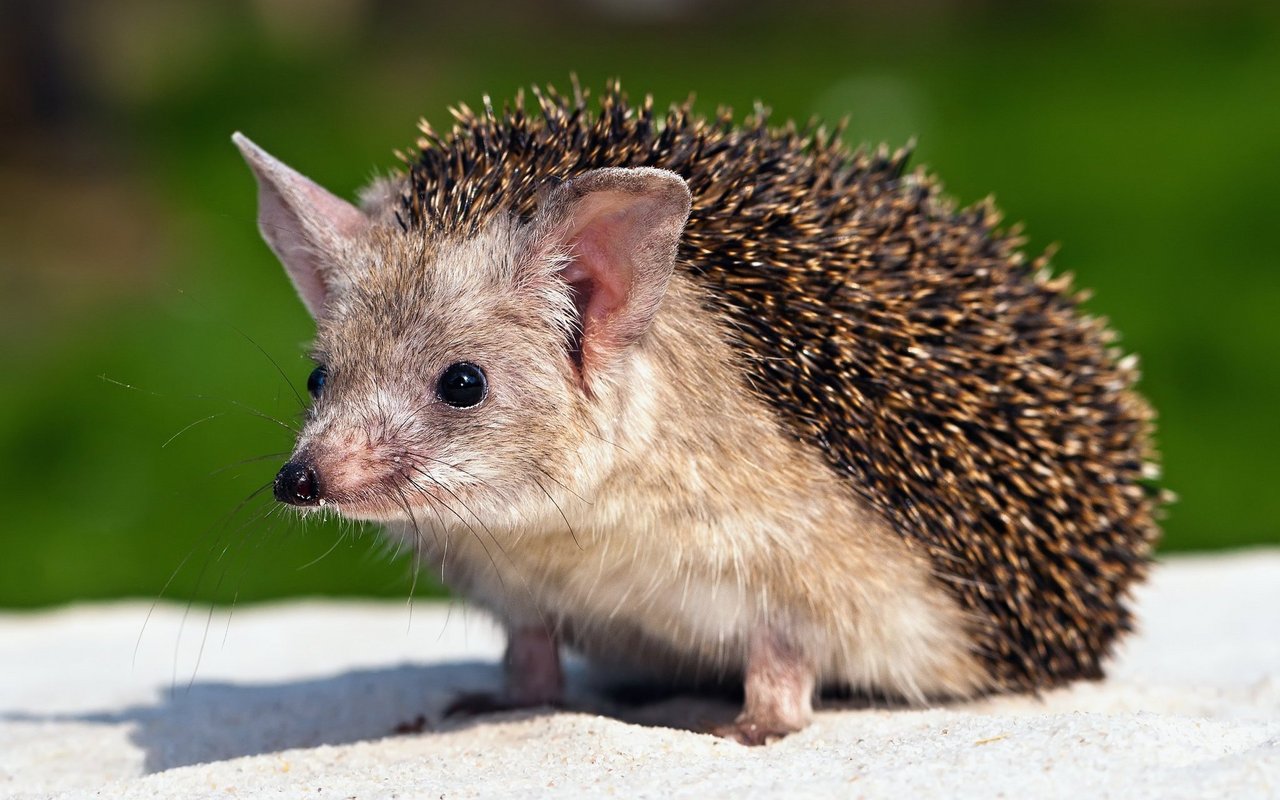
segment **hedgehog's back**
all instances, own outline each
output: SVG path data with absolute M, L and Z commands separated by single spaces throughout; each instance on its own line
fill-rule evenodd
M 474 227 L 508 208 L 531 214 L 538 187 L 548 179 L 606 166 L 655 166 L 684 176 L 695 199 L 679 258 L 739 343 L 750 386 L 901 532 L 922 544 L 958 600 L 992 626 L 977 632 L 981 652 L 1002 687 L 1029 688 L 1100 674 L 1100 660 L 1131 620 L 1123 602 L 1128 585 L 1144 573 L 1156 530 L 1156 495 L 1146 484 L 1151 412 L 1132 389 L 1137 373 L 1111 349 L 1111 332 L 1081 313 L 1065 279 L 1050 280 L 1044 263 L 1023 263 L 1016 240 L 996 231 L 997 215 L 985 205 L 956 212 L 922 173 L 905 174 L 906 153 L 852 154 L 819 131 L 770 130 L 759 112 L 737 128 L 724 113 L 711 123 L 692 118 L 687 105 L 673 109 L 659 128 L 650 103 L 631 109 L 615 86 L 593 114 L 581 96 L 539 95 L 543 115 L 461 111 L 459 127 L 442 139 L 427 129 L 421 152 L 413 156 L 402 224 L 450 230 Z

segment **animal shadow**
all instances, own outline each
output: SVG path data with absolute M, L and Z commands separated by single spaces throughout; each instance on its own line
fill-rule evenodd
M 166 692 L 158 702 L 115 711 L 54 715 L 17 715 L 34 721 L 131 724 L 130 738 L 144 753 L 144 769 L 149 773 L 190 765 L 287 750 L 374 740 L 397 734 L 431 735 L 507 719 L 525 718 L 563 711 L 609 716 L 628 723 L 702 731 L 732 719 L 741 700 L 715 689 L 695 691 L 633 682 L 617 686 L 592 675 L 580 664 L 569 665 L 567 700 L 561 709 L 544 708 L 488 715 L 446 717 L 444 711 L 460 694 L 497 692 L 502 684 L 501 668 L 492 661 L 461 661 L 429 665 L 410 665 L 349 671 L 332 677 L 261 684 L 247 684 L 201 681 Z

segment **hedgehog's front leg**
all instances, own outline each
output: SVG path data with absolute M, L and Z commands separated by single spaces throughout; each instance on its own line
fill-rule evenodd
M 532 625 L 511 629 L 504 661 L 506 686 L 506 692 L 512 702 L 521 706 L 554 705 L 561 700 L 564 688 L 564 679 L 560 658 L 559 645 L 553 633 L 544 625 Z
M 732 724 L 715 729 L 715 733 L 747 745 L 762 745 L 805 727 L 812 718 L 812 702 L 816 683 L 815 670 L 801 650 L 775 631 L 762 627 L 753 632 L 749 640 L 744 688 L 745 700 L 744 709 Z
M 513 626 L 509 631 L 507 649 L 504 657 L 505 689 L 502 694 L 482 693 L 467 693 L 456 698 L 445 710 L 445 715 L 476 714 L 559 704 L 563 696 L 564 682 L 558 642 L 551 630 L 542 625 Z

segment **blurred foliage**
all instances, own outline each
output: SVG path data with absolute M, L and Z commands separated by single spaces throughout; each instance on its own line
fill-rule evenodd
M 1280 9 L 1273 3 L 1176 2 L 982 3 L 914 0 L 833 11 L 824 4 L 600 0 L 585 2 L 417 5 L 359 0 L 23 2 L 0 6 L 0 360 L 5 378 L 0 398 L 0 605 L 36 605 L 82 598 L 129 596 L 241 600 L 302 593 L 407 593 L 407 564 L 388 558 L 371 537 L 330 523 L 301 525 L 260 494 L 291 444 L 291 434 L 257 412 L 294 423 L 300 407 L 275 364 L 300 388 L 310 367 L 302 357 L 311 322 L 256 230 L 254 185 L 227 138 L 239 128 L 316 180 L 349 197 L 367 179 L 396 165 L 390 150 L 411 145 L 418 116 L 445 124 L 449 103 L 508 97 L 533 83 L 566 84 L 571 71 L 597 89 L 610 76 L 664 104 L 696 92 L 704 113 L 726 103 L 744 113 L 757 98 L 772 106 L 776 119 L 848 116 L 851 142 L 918 142 L 916 160 L 941 174 L 953 196 L 967 204 L 994 192 L 1009 221 L 1026 220 L 1031 252 L 1062 242 L 1055 264 L 1097 292 L 1089 308 L 1110 317 L 1145 365 L 1143 387 L 1158 408 L 1167 484 L 1182 496 L 1167 520 L 1166 550 L 1277 542 L 1280 512 L 1271 459 L 1280 442 L 1273 409 L 1280 394 L 1280 275 L 1274 254 L 1280 153 Z

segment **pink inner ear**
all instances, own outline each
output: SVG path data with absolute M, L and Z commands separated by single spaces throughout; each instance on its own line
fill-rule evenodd
M 576 177 L 546 196 L 542 210 L 548 222 L 548 241 L 568 251 L 568 261 L 560 269 L 560 276 L 572 288 L 581 330 L 577 350 L 582 375 L 590 386 L 592 376 L 646 334 L 660 305 L 672 273 L 679 238 L 690 209 L 690 195 L 682 179 L 673 173 L 643 168 L 604 168 Z
M 626 339 L 631 331 L 620 313 L 627 304 L 632 285 L 634 269 L 630 254 L 626 250 L 628 243 L 620 234 L 625 227 L 625 211 L 601 214 L 583 228 L 571 247 L 572 262 L 562 271 L 562 277 L 573 287 L 582 323 L 584 358 L 593 350 L 597 355 L 602 348 Z

